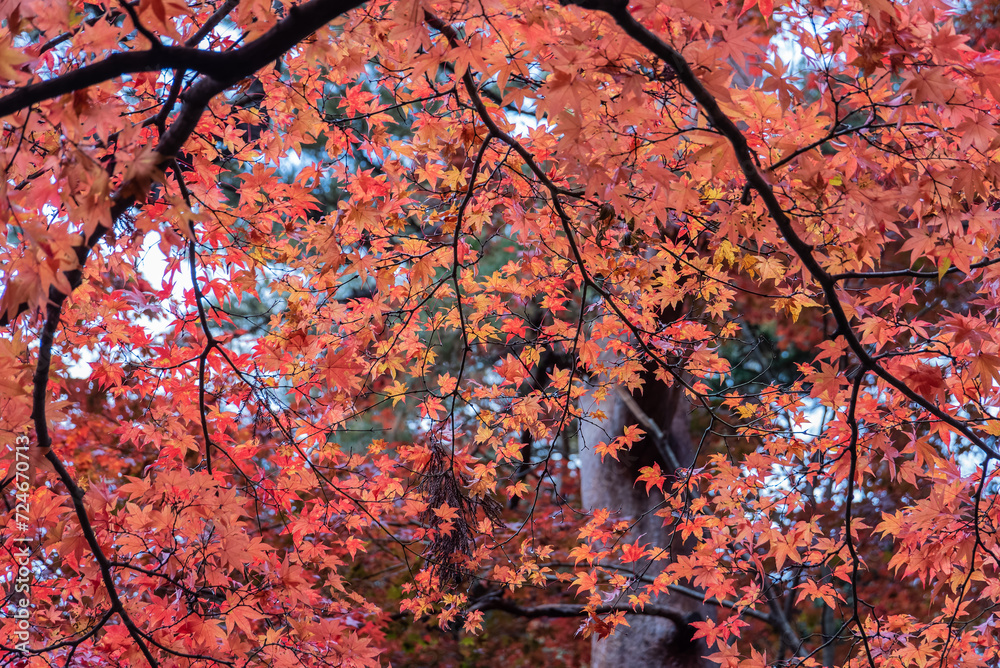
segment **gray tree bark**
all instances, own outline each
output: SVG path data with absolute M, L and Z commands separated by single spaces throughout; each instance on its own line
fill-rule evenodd
M 654 487 L 648 495 L 643 484 L 635 485 L 640 468 L 658 463 L 663 471 L 671 473 L 674 469 L 646 427 L 647 437 L 630 451 L 621 453 L 618 462 L 608 455 L 602 462 L 594 446 L 620 436 L 626 426 L 640 423 L 625 399 L 615 392 L 609 392 L 604 400 L 598 403 L 589 393 L 583 399 L 580 406 L 587 414 L 599 409 L 607 418 L 599 422 L 585 421 L 581 426 L 579 436 L 579 453 L 583 504 L 587 509 L 608 508 L 620 518 L 637 522 L 625 540 L 631 542 L 638 539 L 654 548 L 668 548 L 673 539 L 662 518 L 652 514 L 665 497 Z M 709 665 L 699 658 L 705 651 L 704 642 L 690 640 L 693 630 L 689 625 L 683 628 L 664 618 L 632 614 L 627 616 L 628 627 L 620 626 L 614 634 L 604 639 L 593 639 L 591 668 L 700 668 Z M 650 373 L 643 393 L 632 396 L 639 410 L 659 426 L 667 446 L 682 466 L 690 465 L 694 450 L 689 430 L 689 406 L 678 386 L 667 386 L 653 379 Z M 693 615 L 692 620 L 706 613 L 699 601 L 679 595 L 660 594 L 652 603 L 669 606 Z M 644 574 L 652 578 L 661 571 L 665 562 L 640 561 L 629 565 L 638 571 L 648 567 Z M 684 547 L 674 540 L 673 548 L 681 551 Z

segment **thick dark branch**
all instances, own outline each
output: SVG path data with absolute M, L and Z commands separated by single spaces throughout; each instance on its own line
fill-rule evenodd
M 625 32 L 674 69 L 680 82 L 693 96 L 711 122 L 727 139 L 733 147 L 739 167 L 752 190 L 757 192 L 786 242 L 799 258 L 805 268 L 822 289 L 841 334 L 864 367 L 872 371 L 914 403 L 957 431 L 992 458 L 1000 459 L 1000 453 L 988 444 L 960 420 L 947 413 L 914 391 L 901 380 L 890 373 L 869 354 L 854 331 L 837 293 L 836 281 L 820 264 L 813 252 L 813 247 L 799 236 L 770 183 L 758 166 L 758 161 L 750 149 L 746 138 L 736 124 L 721 108 L 715 98 L 701 82 L 682 55 L 643 26 L 629 13 L 627 0 L 585 0 L 577 4 L 583 7 L 608 12 Z
M 188 90 L 178 116 L 160 139 L 155 150 L 161 156 L 160 167 L 170 161 L 191 135 L 212 98 L 227 88 L 232 82 L 251 74 L 273 60 L 337 16 L 361 4 L 362 0 L 347 0 L 340 2 L 314 0 L 290 11 L 288 16 L 263 36 L 243 49 L 230 53 L 243 55 L 232 62 L 232 70 L 219 79 L 204 75 Z M 59 457 L 52 451 L 46 416 L 47 390 L 54 336 L 60 322 L 62 307 L 69 295 L 52 290 L 46 308 L 46 321 L 42 330 L 34 379 L 32 416 L 36 431 L 37 445 L 69 492 L 85 539 L 98 564 L 102 580 L 111 602 L 111 610 L 119 616 L 149 664 L 154 668 L 158 665 L 147 644 L 147 640 L 161 649 L 165 649 L 141 631 L 126 610 L 117 590 L 111 564 L 97 538 L 83 502 L 84 494 Z M 122 185 L 113 197 L 111 209 L 111 221 L 116 221 L 128 211 L 145 191 L 145 184 L 129 182 Z M 74 289 L 81 283 L 84 265 L 91 250 L 110 228 L 99 225 L 75 250 L 80 268 L 66 274 Z M 18 312 L 27 309 L 23 305 Z
M 168 69 L 186 69 L 210 75 L 223 71 L 217 60 L 230 55 L 184 47 L 164 47 L 148 50 L 116 53 L 103 60 L 49 80 L 21 87 L 0 99 L 0 117 L 8 116 L 37 103 L 108 81 L 127 74 Z
M 340 0 L 333 2 L 322 0 L 312 0 L 289 11 L 289 15 L 261 37 L 242 49 L 222 54 L 178 47 L 163 48 L 130 54 L 117 54 L 109 59 L 142 55 L 149 58 L 159 58 L 165 53 L 183 53 L 197 55 L 163 66 L 205 72 L 204 65 L 196 65 L 197 60 L 208 57 L 225 59 L 221 77 L 204 76 L 193 84 L 184 95 L 184 102 L 177 118 L 160 140 L 156 148 L 161 158 L 160 168 L 164 166 L 180 149 L 190 136 L 210 100 L 235 82 L 252 74 L 274 60 L 334 18 L 363 4 L 364 0 Z M 65 273 L 72 289 L 76 289 L 82 281 L 83 269 L 90 251 L 110 229 L 99 224 L 94 232 L 74 249 L 79 267 Z M 142 190 L 136 188 L 135 184 L 127 183 L 114 195 L 110 219 L 117 220 L 131 208 Z M 62 81 L 108 62 L 104 61 L 50 81 L 24 88 L 0 99 L 0 116 L 16 111 L 28 104 L 12 107 L 8 111 L 4 111 L 10 100 L 29 90 Z M 60 307 L 67 296 L 52 287 L 48 301 Z M 0 326 L 8 325 L 9 317 L 5 313 L 0 316 Z M 25 302 L 17 307 L 16 316 L 29 308 Z M 62 91 L 68 92 L 85 86 L 81 85 Z M 46 99 L 62 93 L 40 97 Z M 114 77 L 109 75 L 100 81 Z
M 147 50 L 116 53 L 104 60 L 46 81 L 22 87 L 0 99 L 0 117 L 4 117 L 37 103 L 129 74 L 167 69 L 180 69 L 198 72 L 224 84 L 224 88 L 248 76 L 278 58 L 291 48 L 337 17 L 363 4 L 363 0 L 312 0 L 290 9 L 287 16 L 266 33 L 244 47 L 226 52 L 207 51 L 186 47 L 157 47 Z
M 212 98 L 223 91 L 228 86 L 208 77 L 203 77 L 189 89 L 177 118 L 160 140 L 155 150 L 162 157 L 160 166 L 164 165 L 183 145 L 193 132 L 204 110 Z M 111 228 L 99 224 L 87 239 L 73 249 L 77 260 L 77 268 L 64 273 L 71 287 L 74 291 L 82 282 L 83 270 L 90 252 Z M 135 204 L 137 196 L 145 190 L 132 182 L 123 184 L 112 198 L 111 219 L 116 222 Z M 51 321 L 53 330 L 58 326 L 58 318 L 67 295 L 52 287 L 50 289 L 46 328 Z M 8 324 L 7 312 L 0 316 L 0 327 Z M 18 307 L 15 317 L 29 308 L 25 302 Z M 39 435 L 39 446 L 47 447 Z M 36 393 L 39 386 L 36 379 Z

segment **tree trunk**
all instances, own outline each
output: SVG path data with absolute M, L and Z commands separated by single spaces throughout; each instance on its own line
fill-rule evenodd
M 587 509 L 609 508 L 617 517 L 637 522 L 625 540 L 649 543 L 652 548 L 667 548 L 672 539 L 669 528 L 663 526 L 663 519 L 652 514 L 665 497 L 654 487 L 648 495 L 643 484 L 634 485 L 640 468 L 657 463 L 665 473 L 674 470 L 646 427 L 647 437 L 628 452 L 620 453 L 619 462 L 607 455 L 603 463 L 594 448 L 600 441 L 608 442 L 622 434 L 626 426 L 641 423 L 622 397 L 612 390 L 600 404 L 588 393 L 581 402 L 586 414 L 600 409 L 607 417 L 602 421 L 585 421 L 580 428 L 579 449 L 583 503 Z M 640 615 L 627 615 L 628 627 L 620 626 L 614 634 L 602 640 L 593 639 L 591 668 L 618 668 L 636 666 L 647 668 L 699 668 L 708 664 L 699 659 L 705 649 L 704 642 L 691 640 L 692 627 L 680 628 L 665 618 Z M 694 450 L 689 431 L 689 406 L 678 386 L 665 386 L 648 375 L 643 394 L 632 395 L 639 410 L 660 427 L 666 443 L 682 466 L 690 465 Z M 662 594 L 652 602 L 690 613 L 695 621 L 705 612 L 699 601 L 679 595 Z M 662 570 L 665 561 L 640 561 L 629 565 L 639 572 L 648 566 L 645 576 L 653 577 Z M 674 550 L 683 549 L 678 541 L 674 541 Z

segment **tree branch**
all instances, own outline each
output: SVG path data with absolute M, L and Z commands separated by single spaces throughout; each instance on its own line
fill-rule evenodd
M 869 664 L 872 668 L 876 665 L 873 658 L 869 641 L 859 609 L 858 573 L 861 561 L 856 549 L 853 534 L 853 502 L 857 472 L 859 429 L 856 413 L 859 392 L 865 373 L 863 369 L 858 371 L 853 383 L 852 392 L 848 409 L 847 422 L 850 428 L 850 439 L 848 445 L 848 450 L 850 454 L 850 465 L 847 477 L 847 488 L 845 496 L 845 541 L 851 557 L 851 566 L 852 606 L 853 612 L 852 619 L 847 622 L 848 627 L 853 621 L 857 626 Z
M 572 227 L 572 222 L 560 200 L 559 195 L 582 198 L 584 193 L 559 187 L 536 162 L 530 152 L 519 142 L 500 128 L 490 115 L 476 87 L 470 69 L 466 69 L 462 81 L 477 113 L 492 135 L 504 142 L 519 155 L 545 188 L 550 192 L 552 205 L 559 219 L 581 276 L 583 285 L 591 288 L 599 295 L 627 328 L 632 332 L 643 351 L 682 386 L 693 394 L 711 412 L 711 407 L 704 396 L 687 383 L 677 369 L 649 346 L 642 338 L 643 331 L 629 319 L 607 291 L 594 280 L 587 269 Z M 435 15 L 425 10 L 425 19 L 431 27 L 441 32 L 448 40 L 452 47 L 458 46 L 458 35 L 454 28 Z
M 226 0 L 206 21 L 204 25 L 193 35 L 185 41 L 185 45 L 189 47 L 195 47 L 230 13 L 238 6 L 240 0 Z
M 672 468 L 674 472 L 679 471 L 682 467 L 669 441 L 668 437 L 654 420 L 644 412 L 628 390 L 619 385 L 616 390 L 618 396 L 633 415 L 652 437 L 657 451 Z
M 779 633 L 785 645 L 787 645 L 796 657 L 804 657 L 806 654 L 803 646 L 803 642 L 785 614 L 770 587 L 765 587 L 764 592 L 769 604 L 772 613 L 767 618 L 771 624 Z
M 60 459 L 50 449 L 45 455 L 60 479 L 70 493 L 74 509 L 86 541 L 98 564 L 102 581 L 111 601 L 111 612 L 118 614 L 132 638 L 151 667 L 157 668 L 158 664 L 144 639 L 141 631 L 126 610 L 116 588 L 112 568 L 97 539 L 83 503 L 84 493 L 70 475 Z M 40 423 L 36 417 L 36 426 Z
M 39 101 L 110 79 L 112 75 L 92 82 L 93 75 L 79 75 L 96 67 L 106 67 L 106 63 L 119 56 L 133 59 L 137 56 L 158 59 L 166 53 L 185 53 L 181 60 L 150 69 L 174 68 L 205 72 L 206 68 L 195 61 L 202 58 L 223 58 L 222 76 L 203 76 L 189 88 L 177 118 L 160 140 L 155 150 L 161 157 L 161 169 L 177 153 L 190 136 L 211 99 L 234 83 L 256 72 L 336 17 L 363 4 L 364 0 L 340 0 L 331 3 L 324 0 L 312 0 L 289 11 L 289 15 L 261 37 L 242 49 L 221 54 L 182 47 L 166 47 L 156 50 L 115 55 L 104 61 L 50 81 L 24 88 L 0 99 L 0 117 Z M 74 249 L 79 267 L 65 274 L 72 289 L 76 289 L 82 281 L 83 269 L 90 251 L 110 228 L 99 224 L 94 232 Z M 111 220 L 116 221 L 133 206 L 144 188 L 137 189 L 135 183 L 124 183 L 112 199 Z M 43 96 L 28 103 L 12 106 L 11 100 L 28 90 L 62 81 L 63 88 L 70 78 L 75 85 L 55 94 Z M 49 295 L 49 302 L 61 305 L 67 296 L 52 288 Z M 22 302 L 17 308 L 16 315 L 23 313 L 29 306 Z M 5 312 L 0 317 L 0 327 L 10 323 Z
M 687 626 L 689 622 L 688 614 L 677 609 L 662 605 L 646 604 L 642 609 L 634 610 L 630 605 L 605 605 L 589 610 L 584 606 L 575 604 L 546 604 L 530 607 L 523 607 L 512 601 L 497 597 L 489 597 L 470 606 L 470 611 L 479 610 L 483 611 L 498 610 L 528 618 L 553 617 L 557 618 L 578 617 L 588 616 L 592 613 L 597 615 L 619 612 L 630 614 L 660 617 L 670 620 L 679 627 Z
M 241 48 L 226 52 L 216 52 L 187 47 L 157 47 L 147 50 L 116 53 L 101 61 L 45 81 L 24 86 L 0 99 L 0 117 L 4 117 L 37 103 L 129 74 L 167 69 L 182 69 L 196 72 L 211 77 L 227 87 L 260 69 L 337 17 L 363 4 L 363 0 L 311 0 L 289 9 L 288 15 L 262 36 Z
M 227 88 L 232 82 L 252 73 L 280 55 L 335 17 L 361 4 L 361 0 L 349 0 L 331 3 L 321 0 L 314 0 L 290 11 L 288 16 L 263 36 L 243 49 L 231 53 L 245 55 L 233 61 L 233 69 L 220 79 L 205 75 L 191 86 L 176 119 L 161 137 L 155 150 L 161 157 L 160 167 L 169 162 L 191 135 L 212 98 Z M 126 610 L 117 590 L 111 564 L 98 541 L 83 502 L 84 494 L 59 458 L 52 450 L 46 415 L 47 386 L 55 333 L 59 326 L 62 307 L 69 295 L 50 289 L 34 378 L 32 419 L 34 423 L 38 450 L 49 462 L 70 494 L 76 515 L 87 543 L 99 566 L 102 581 L 111 601 L 111 610 L 119 616 L 150 666 L 156 668 L 158 664 L 146 642 L 147 637 L 135 624 Z M 143 183 L 127 182 L 122 185 L 112 198 L 111 219 L 115 222 L 130 209 L 145 190 Z M 66 274 L 72 288 L 78 287 L 82 281 L 84 265 L 91 250 L 110 228 L 98 225 L 92 234 L 74 249 L 78 260 L 78 268 Z M 19 94 L 15 93 L 0 100 L 0 104 Z M 17 313 L 23 312 L 27 307 L 22 304 Z
M 890 373 L 869 355 L 852 327 L 837 293 L 836 281 L 821 265 L 813 253 L 813 246 L 805 242 L 797 233 L 771 185 L 761 171 L 745 137 L 734 121 L 723 111 L 714 97 L 695 74 L 683 56 L 639 23 L 628 10 L 628 0 L 569 0 L 569 4 L 607 12 L 625 32 L 674 69 L 680 82 L 693 96 L 713 125 L 732 145 L 741 171 L 752 189 L 757 192 L 786 242 L 799 258 L 804 267 L 823 290 L 830 310 L 838 326 L 838 330 L 865 368 L 872 371 L 910 400 L 957 431 L 991 458 L 1000 459 L 1000 453 L 988 444 L 964 424 L 915 392 L 904 382 Z

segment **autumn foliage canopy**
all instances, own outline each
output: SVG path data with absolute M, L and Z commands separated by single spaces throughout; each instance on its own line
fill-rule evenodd
M 628 1 L 396 0 L 5 0 L 0 3 L 0 436 L 2 485 L 0 666 L 172 666 L 581 665 L 591 645 L 645 614 L 672 618 L 699 655 L 723 666 L 995 666 L 1000 660 L 1000 442 L 1000 55 L 959 6 L 938 0 Z M 630 530 L 636 518 L 581 502 L 581 427 L 609 423 L 602 406 L 673 390 L 690 426 L 691 457 L 636 466 L 633 482 L 672 539 L 665 542 Z M 664 434 L 638 407 L 627 426 L 586 449 L 605 462 L 624 462 Z M 673 617 L 664 596 L 686 596 L 705 612 L 686 621 Z M 16 442 L 31 443 L 21 472 Z

